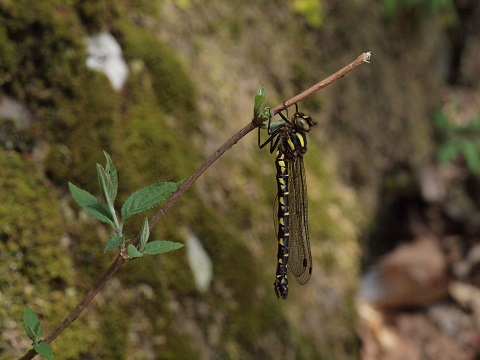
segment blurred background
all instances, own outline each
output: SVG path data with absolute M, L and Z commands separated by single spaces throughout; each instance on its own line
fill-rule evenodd
M 274 107 L 346 65 L 363 52 L 372 51 L 371 61 L 301 103 L 300 110 L 311 115 L 318 125 L 311 130 L 306 165 L 313 272 L 310 282 L 301 287 L 292 280 L 287 301 L 276 299 L 272 284 L 275 276 L 277 244 L 273 222 L 273 206 L 276 194 L 274 158 L 266 149 L 258 150 L 256 132 L 242 139 L 207 171 L 154 229 L 152 238 L 183 242 L 186 247 L 173 253 L 128 262 L 104 288 L 78 319 L 51 344 L 58 359 L 480 359 L 480 190 L 480 6 L 476 0 L 422 0 L 344 1 L 322 0 L 263 1 L 129 0 L 24 1 L 0 0 L 0 358 L 20 358 L 31 346 L 20 321 L 26 303 L 41 317 L 44 337 L 58 326 L 118 255 L 113 251 L 102 253 L 111 230 L 88 216 L 70 199 L 68 181 L 99 196 L 95 163 L 105 163 L 102 150 L 109 152 L 119 173 L 119 205 L 137 188 L 159 181 L 176 181 L 188 177 L 210 154 L 252 119 L 254 95 L 262 82 L 267 88 L 267 105 Z M 143 219 L 128 222 L 126 230 L 136 234 Z

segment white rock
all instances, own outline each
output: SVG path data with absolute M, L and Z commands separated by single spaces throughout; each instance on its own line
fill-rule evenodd
M 186 233 L 186 242 L 187 258 L 194 277 L 195 282 L 196 286 L 199 291 L 204 292 L 209 289 L 209 285 L 213 275 L 213 269 L 212 262 L 209 256 L 203 246 L 200 240 L 191 232 L 187 230 Z
M 122 56 L 122 51 L 120 46 L 114 37 L 109 33 L 104 32 L 93 36 L 87 37 L 87 48 L 88 54 L 86 62 L 87 67 L 95 71 L 103 72 L 108 78 L 113 88 L 117 91 L 121 89 L 129 73 L 129 69 Z

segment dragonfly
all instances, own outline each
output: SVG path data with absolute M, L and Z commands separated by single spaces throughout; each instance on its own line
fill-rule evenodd
M 260 126 L 258 132 L 258 145 L 260 150 L 270 143 L 270 154 L 277 150 L 275 161 L 276 171 L 277 193 L 274 209 L 274 222 L 278 243 L 276 276 L 274 284 L 274 290 L 277 298 L 286 300 L 288 293 L 288 286 L 287 269 L 301 285 L 306 284 L 312 276 L 312 259 L 308 227 L 308 211 L 307 188 L 303 157 L 307 150 L 307 141 L 306 134 L 315 124 L 310 116 L 298 111 L 298 105 L 295 103 L 296 111 L 292 117 L 288 118 L 288 111 L 284 103 L 285 109 L 278 113 L 283 120 L 272 122 L 272 115 L 270 115 L 267 128 L 268 138 L 265 142 L 261 143 Z M 281 112 L 286 111 L 286 116 Z

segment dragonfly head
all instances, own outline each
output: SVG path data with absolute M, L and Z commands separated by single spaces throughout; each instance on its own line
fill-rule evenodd
M 297 129 L 304 132 L 308 132 L 312 126 L 316 125 L 315 124 L 310 116 L 300 112 L 296 112 L 293 116 L 291 121 Z

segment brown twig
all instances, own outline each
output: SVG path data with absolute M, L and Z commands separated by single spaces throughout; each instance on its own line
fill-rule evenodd
M 360 55 L 351 63 L 336 72 L 325 79 L 314 85 L 308 89 L 288 100 L 282 104 L 276 107 L 271 110 L 272 115 L 276 115 L 279 111 L 284 110 L 293 105 L 301 101 L 315 92 L 329 85 L 344 76 L 355 68 L 364 63 L 369 61 L 371 56 L 371 52 L 367 52 Z
M 155 215 L 149 223 L 150 229 L 154 227 L 166 213 L 206 170 L 223 154 L 247 134 L 259 126 L 253 122 L 251 122 L 233 136 L 207 159 L 170 197 L 166 203 Z M 50 343 L 68 327 L 80 314 L 89 304 L 109 279 L 124 265 L 126 261 L 123 257 L 119 255 L 94 286 L 88 292 L 82 300 L 56 329 L 52 331 L 44 341 Z M 320 82 L 271 110 L 273 115 L 295 104 L 309 96 L 313 93 L 327 86 L 342 77 L 355 68 L 365 62 L 369 62 L 370 56 L 370 52 L 359 55 L 356 60 Z M 37 353 L 32 349 L 20 359 L 23 360 L 32 359 Z M 132 242 L 134 245 L 138 245 L 140 237 L 139 233 Z

